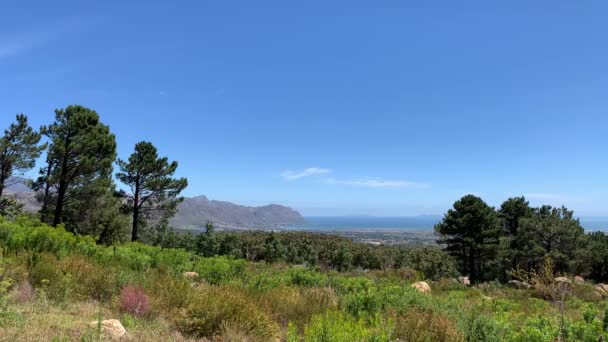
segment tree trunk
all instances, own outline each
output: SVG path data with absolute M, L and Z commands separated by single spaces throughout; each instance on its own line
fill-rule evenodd
M 477 280 L 477 276 L 475 268 L 475 250 L 473 246 L 471 244 L 470 248 L 469 259 L 469 264 L 470 280 L 473 282 Z
M 62 221 L 63 206 L 67 189 L 67 184 L 68 183 L 63 180 L 61 180 L 59 186 L 56 206 L 54 215 L 53 226 L 58 226 Z
M 132 233 L 132 240 L 133 242 L 138 240 L 138 233 L 139 213 L 140 209 L 139 208 L 139 191 L 140 193 L 139 184 L 139 180 L 140 182 L 139 175 L 136 177 L 136 181 L 134 197 L 133 212 Z
M 0 197 L 1 195 L 2 197 L 5 186 L 5 182 L 7 177 L 4 166 L 3 168 L 2 166 L 2 170 L 0 172 Z
M 49 159 L 47 163 L 47 171 L 45 181 L 45 187 L 42 207 L 40 213 L 41 211 L 41 221 L 45 222 L 47 221 L 48 211 L 49 198 L 50 188 L 50 179 L 52 171 L 52 159 Z
M 65 143 L 66 147 L 66 151 L 63 157 L 61 168 L 60 172 L 61 172 L 56 205 L 53 223 L 55 227 L 61 223 L 62 219 L 63 207 L 67 190 L 68 185 L 66 171 L 67 173 L 67 158 L 69 142 L 69 137 Z

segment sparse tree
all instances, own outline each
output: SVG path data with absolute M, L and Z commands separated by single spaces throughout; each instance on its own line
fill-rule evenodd
M 135 152 L 129 157 L 128 161 L 118 160 L 120 171 L 116 176 L 123 183 L 130 187 L 131 193 L 125 194 L 128 207 L 132 215 L 132 241 L 138 241 L 140 226 L 145 226 L 148 219 L 158 219 L 170 217 L 176 212 L 177 205 L 184 199 L 178 195 L 186 188 L 188 183 L 186 178 L 172 178 L 178 166 L 177 161 L 169 162 L 167 157 L 159 158 L 156 147 L 150 142 L 140 142 L 135 145 Z

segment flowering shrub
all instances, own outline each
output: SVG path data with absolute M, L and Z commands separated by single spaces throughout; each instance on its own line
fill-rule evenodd
M 122 290 L 120 298 L 120 304 L 121 310 L 132 315 L 136 317 L 142 317 L 148 312 L 149 308 L 149 303 L 148 298 L 144 291 L 141 287 L 135 285 L 127 284 Z

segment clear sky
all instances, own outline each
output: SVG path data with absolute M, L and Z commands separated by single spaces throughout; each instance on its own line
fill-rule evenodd
M 5 1 L 0 8 L 0 127 L 5 128 L 17 112 L 27 113 L 35 126 L 51 122 L 54 109 L 77 103 L 96 109 L 118 138 L 120 157 L 126 158 L 138 140 L 155 142 L 162 154 L 180 162 L 179 174 L 189 177 L 188 196 L 204 194 L 211 198 L 253 205 L 276 203 L 290 205 L 307 215 L 408 215 L 441 213 L 463 194 L 476 193 L 495 206 L 508 196 L 525 195 L 534 203 L 564 204 L 582 215 L 608 215 L 608 2 L 603 0 L 497 1 L 141 1 Z

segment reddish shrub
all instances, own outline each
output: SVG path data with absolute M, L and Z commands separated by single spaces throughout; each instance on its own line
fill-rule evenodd
M 121 310 L 130 314 L 136 317 L 142 317 L 148 312 L 149 308 L 149 303 L 148 298 L 144 291 L 140 286 L 129 284 L 122 289 L 120 299 L 120 304 Z

